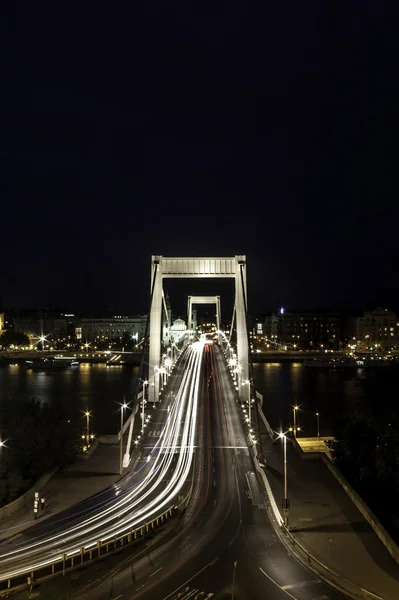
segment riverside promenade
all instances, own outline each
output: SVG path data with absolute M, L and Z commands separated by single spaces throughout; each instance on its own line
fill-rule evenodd
M 15 541 L 17 535 L 33 525 L 37 526 L 49 518 L 83 501 L 89 497 L 100 493 L 117 482 L 120 478 L 119 469 L 119 444 L 99 444 L 92 454 L 85 460 L 80 460 L 74 463 L 67 468 L 57 472 L 42 489 L 37 490 L 45 499 L 45 506 L 43 511 L 40 506 L 36 521 L 33 514 L 33 505 L 25 506 L 10 515 L 0 519 L 0 544 L 6 540 Z
M 297 541 L 313 556 L 333 571 L 358 586 L 359 590 L 366 590 L 372 594 L 364 594 L 364 598 L 391 600 L 399 600 L 399 566 L 391 556 L 375 532 L 321 459 L 305 459 L 298 454 L 292 443 L 287 442 L 287 469 L 288 497 L 290 501 L 289 526 L 290 531 Z M 283 443 L 279 440 L 272 441 L 266 429 L 261 421 L 261 443 L 267 466 L 264 470 L 277 504 L 281 508 L 284 489 Z

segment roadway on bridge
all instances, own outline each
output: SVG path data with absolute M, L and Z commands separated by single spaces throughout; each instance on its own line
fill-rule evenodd
M 234 600 L 288 600 L 342 600 L 342 596 L 319 580 L 291 556 L 276 535 L 259 488 L 252 459 L 248 449 L 234 389 L 221 351 L 212 345 L 206 345 L 199 419 L 195 455 L 195 474 L 192 500 L 172 537 L 149 555 L 134 562 L 134 583 L 130 563 L 113 574 L 111 596 L 109 580 L 82 596 L 82 600 L 136 599 L 145 600 L 231 600 L 234 576 Z
M 193 446 L 195 439 L 199 386 L 202 358 L 202 343 L 191 345 L 181 362 L 179 386 L 169 402 L 162 403 L 164 417 L 158 440 L 154 446 L 144 451 L 141 464 L 134 474 L 124 478 L 120 485 L 111 487 L 102 498 L 97 496 L 31 529 L 13 543 L 0 546 L 0 577 L 4 580 L 40 567 L 62 557 L 63 552 L 69 557 L 79 552 L 80 547 L 90 548 L 96 546 L 96 540 L 111 541 L 117 536 L 149 520 L 175 504 L 176 496 L 186 483 L 192 466 Z M 174 452 L 179 447 L 179 453 Z

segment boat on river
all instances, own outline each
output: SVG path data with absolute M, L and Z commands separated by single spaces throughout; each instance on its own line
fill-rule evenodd
M 30 360 L 25 361 L 27 368 L 34 370 L 56 371 L 72 367 L 76 367 L 80 365 L 79 364 L 75 357 L 53 356 L 55 357 L 43 357 L 37 358 Z

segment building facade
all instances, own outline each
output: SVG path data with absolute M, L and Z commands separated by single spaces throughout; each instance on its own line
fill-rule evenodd
M 336 349 L 340 347 L 341 337 L 341 318 L 340 313 L 329 311 L 296 311 L 287 311 L 281 308 L 279 313 L 274 313 L 266 318 L 264 324 L 264 334 L 270 343 L 283 349 L 312 349 L 316 350 L 331 349 Z
M 80 321 L 82 340 L 86 342 L 91 342 L 97 340 L 111 340 L 122 339 L 124 335 L 128 334 L 138 342 L 144 337 L 147 320 L 147 315 L 134 316 L 127 316 L 117 315 L 109 317 L 83 317 Z
M 395 312 L 379 307 L 372 311 L 364 311 L 363 315 L 355 318 L 355 337 L 353 345 L 356 345 L 356 349 L 363 351 L 372 351 L 376 350 L 387 351 L 395 350 L 399 348 L 399 320 Z
M 66 338 L 68 336 L 73 336 L 77 318 L 76 314 L 62 312 L 53 310 L 18 310 L 5 313 L 5 329 L 11 329 L 18 332 L 26 334 L 30 339 L 32 343 L 40 337 L 45 336 L 54 339 Z

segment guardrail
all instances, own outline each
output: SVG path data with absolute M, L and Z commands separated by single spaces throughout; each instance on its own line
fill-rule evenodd
M 124 546 L 137 541 L 143 538 L 170 518 L 179 507 L 183 505 L 184 501 L 180 505 L 174 506 L 167 509 L 150 521 L 146 522 L 134 529 L 130 529 L 121 535 L 111 540 L 104 541 L 100 540 L 86 547 L 82 547 L 74 552 L 61 554 L 45 563 L 34 570 L 24 570 L 11 577 L 0 577 L 0 597 L 7 597 L 12 587 L 22 590 L 40 580 L 46 578 L 59 574 L 65 575 L 66 571 L 98 559 L 106 554 L 114 552 Z
M 315 557 L 300 544 L 286 527 L 282 516 L 279 510 L 274 496 L 264 470 L 259 466 L 257 458 L 255 454 L 255 448 L 253 444 L 250 449 L 257 474 L 265 493 L 268 503 L 268 509 L 271 519 L 280 538 L 286 546 L 299 561 L 334 588 L 345 595 L 356 600 L 386 600 L 374 592 L 360 587 L 334 571 Z

